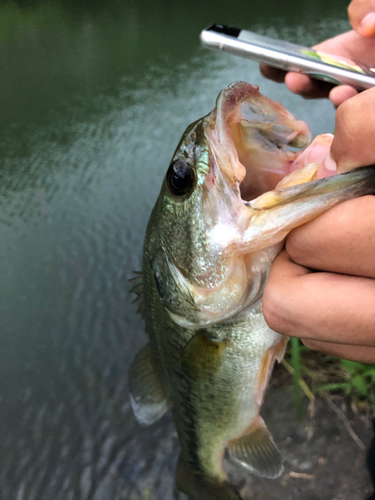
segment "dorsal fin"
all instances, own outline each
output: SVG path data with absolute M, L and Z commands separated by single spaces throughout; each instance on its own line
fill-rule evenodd
M 128 280 L 133 285 L 129 292 L 136 295 L 136 298 L 131 302 L 137 305 L 137 313 L 140 313 L 144 318 L 144 298 L 143 300 L 144 293 L 143 280 L 143 276 L 141 271 L 134 271 L 134 276 Z

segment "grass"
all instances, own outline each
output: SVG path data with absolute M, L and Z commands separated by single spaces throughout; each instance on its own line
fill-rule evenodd
M 293 376 L 295 400 L 298 417 L 302 418 L 302 398 L 304 393 L 309 397 L 317 395 L 338 394 L 343 396 L 349 403 L 354 405 L 360 410 L 375 414 L 375 366 L 347 360 L 342 360 L 312 351 L 303 345 L 299 339 L 292 338 L 286 356 L 284 365 Z

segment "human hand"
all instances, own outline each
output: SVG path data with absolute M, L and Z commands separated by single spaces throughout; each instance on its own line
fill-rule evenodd
M 352 0 L 348 8 L 348 12 L 350 24 L 357 33 L 363 37 L 375 37 L 375 0 Z
M 363 62 L 369 65 L 375 64 L 375 29 L 375 0 L 352 0 L 348 8 L 348 13 L 350 22 L 354 30 L 325 41 L 313 47 L 314 49 L 356 61 Z M 280 83 L 285 82 L 289 90 L 306 98 L 317 98 L 328 97 L 336 107 L 346 100 L 358 93 L 353 87 L 346 85 L 334 86 L 328 83 L 312 79 L 305 75 L 299 73 L 291 72 L 287 73 L 281 70 L 262 64 L 260 67 L 261 72 L 265 77 Z
M 272 267 L 270 277 L 264 293 L 263 308 L 265 319 L 271 328 L 286 335 L 300 337 L 308 347 L 347 359 L 371 363 L 375 361 L 375 196 L 366 196 L 342 203 L 310 222 L 292 231 L 286 241 L 286 249 L 276 260 Z M 331 148 L 331 155 L 339 173 L 357 167 L 375 163 L 375 149 L 372 145 L 375 131 L 375 118 L 372 114 L 375 104 L 375 89 L 370 89 L 347 101 L 338 109 L 336 119 L 336 131 Z
M 343 102 L 359 92 L 352 87 L 347 85 L 334 86 L 329 83 L 309 78 L 308 76 L 300 73 L 290 72 L 286 73 L 278 69 L 262 64 L 260 67 L 261 72 L 265 77 L 280 83 L 284 82 L 290 91 L 310 99 L 328 97 L 337 108 Z M 314 49 L 356 61 L 364 62 L 369 65 L 375 64 L 375 38 L 365 38 L 361 36 L 356 32 L 352 30 L 325 41 L 313 47 Z

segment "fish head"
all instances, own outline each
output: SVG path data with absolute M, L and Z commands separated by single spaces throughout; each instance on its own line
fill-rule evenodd
M 237 82 L 223 90 L 219 95 L 214 109 L 206 116 L 190 125 L 184 133 L 173 156 L 148 225 L 145 244 L 145 265 L 150 268 L 160 300 L 174 321 L 183 326 L 201 326 L 222 320 L 232 315 L 243 306 L 245 297 L 249 303 L 249 295 L 255 300 L 264 281 L 254 284 L 249 277 L 247 270 L 249 266 L 244 257 L 234 250 L 236 242 L 241 242 L 247 221 L 244 212 L 248 213 L 247 201 L 271 189 L 285 176 L 297 153 L 287 150 L 287 146 L 304 147 L 309 143 L 311 137 L 308 127 L 304 122 L 296 120 L 282 105 L 260 94 L 258 87 L 242 82 Z
M 237 82 L 224 89 L 219 95 L 213 111 L 187 128 L 173 156 L 151 217 L 146 235 L 144 267 L 151 270 L 156 290 L 163 307 L 177 324 L 188 327 L 202 327 L 228 319 L 251 305 L 261 297 L 272 262 L 280 250 L 283 240 L 290 230 L 310 220 L 341 201 L 374 192 L 375 170 L 372 166 L 325 178 L 320 178 L 319 170 L 329 152 L 333 136 L 329 133 L 319 136 L 309 145 L 311 137 L 307 123 L 297 120 L 280 104 L 262 95 L 257 87 L 243 82 Z

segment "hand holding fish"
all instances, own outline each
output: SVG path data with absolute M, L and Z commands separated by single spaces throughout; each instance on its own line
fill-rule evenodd
M 371 363 L 375 363 L 375 309 L 374 305 L 375 283 L 375 196 L 367 196 L 343 203 L 310 222 L 293 230 L 286 240 L 286 249 L 274 262 L 263 300 L 263 309 L 267 323 L 275 330 L 288 335 L 300 337 L 308 347 L 344 358 Z M 375 163 L 375 151 L 371 146 L 375 130 L 375 122 L 369 111 L 375 108 L 375 89 L 370 89 L 344 103 L 338 110 L 336 118 L 336 131 L 331 148 L 331 154 L 339 173 L 356 167 Z
M 349 31 L 330 39 L 324 41 L 312 48 L 326 53 L 332 54 L 371 65 L 375 64 L 375 0 L 353 0 L 348 7 L 349 20 L 354 30 Z M 305 98 L 320 98 L 329 97 L 332 103 L 337 107 L 345 101 L 358 93 L 353 87 L 346 85 L 333 86 L 332 84 L 312 79 L 305 75 L 299 73 L 291 72 L 285 73 L 284 71 L 262 64 L 260 68 L 263 76 L 279 83 L 285 83 L 289 90 L 294 93 L 299 94 Z

